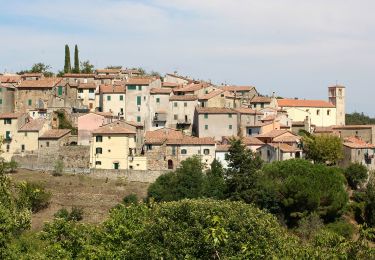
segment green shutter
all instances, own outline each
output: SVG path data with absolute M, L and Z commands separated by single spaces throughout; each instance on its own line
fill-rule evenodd
M 141 122 L 141 117 L 139 116 L 137 116 L 137 122 Z
M 64 87 L 60 86 L 58 88 L 58 95 L 61 96 L 62 96 L 63 92 L 63 88 Z
M 156 98 L 156 103 L 160 103 L 160 98 Z
M 120 95 L 120 101 L 123 101 L 123 95 Z
M 10 131 L 6 131 L 6 139 L 8 139 L 9 141 L 10 137 Z
M 28 106 L 31 106 L 32 104 L 32 100 L 30 98 L 28 101 Z
M 136 90 L 136 86 L 134 85 L 129 85 L 128 88 L 128 90 Z
M 141 91 L 142 90 L 142 86 L 138 86 L 138 90 Z
M 208 114 L 206 114 L 208 113 L 204 114 L 204 118 L 207 119 L 208 118 Z
M 2 99 L 0 99 L 0 106 L 2 103 Z
M 111 100 L 111 96 L 108 95 L 107 97 L 107 101 L 110 101 Z
M 141 96 L 137 96 L 137 105 L 141 105 Z

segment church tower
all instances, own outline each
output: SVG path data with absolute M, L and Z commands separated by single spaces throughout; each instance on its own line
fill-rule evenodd
M 339 125 L 345 125 L 345 88 L 344 86 L 340 86 L 336 84 L 335 86 L 332 86 L 328 88 L 328 92 L 329 102 L 333 104 L 336 108 L 336 124 Z

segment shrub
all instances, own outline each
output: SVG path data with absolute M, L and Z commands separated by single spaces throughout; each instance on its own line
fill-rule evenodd
M 123 202 L 125 205 L 132 204 L 136 204 L 138 203 L 138 199 L 137 195 L 133 193 L 133 194 L 128 195 L 123 198 Z
M 19 185 L 19 196 L 18 201 L 19 205 L 24 205 L 31 209 L 32 212 L 37 212 L 47 207 L 48 207 L 50 201 L 51 195 L 51 193 L 45 190 L 45 188 L 42 184 L 38 183 L 26 182 L 24 182 Z
M 348 239 L 351 239 L 353 235 L 354 231 L 354 226 L 346 221 L 344 220 L 338 220 L 338 221 L 331 223 L 327 224 L 325 228 L 339 235 Z
M 363 185 L 367 179 L 368 176 L 367 169 L 365 166 L 359 163 L 353 163 L 345 169 L 345 175 L 347 180 L 350 187 L 355 190 L 358 189 L 359 186 Z
M 62 208 L 58 210 L 54 215 L 55 218 L 61 218 L 67 220 L 69 220 L 69 212 L 66 208 Z
M 55 162 L 54 169 L 52 175 L 55 176 L 62 176 L 64 169 L 64 164 L 62 160 L 58 160 Z
M 73 206 L 70 213 L 66 208 L 62 208 L 55 213 L 54 216 L 56 218 L 65 219 L 63 220 L 70 221 L 79 221 L 83 219 L 83 208 L 79 207 Z

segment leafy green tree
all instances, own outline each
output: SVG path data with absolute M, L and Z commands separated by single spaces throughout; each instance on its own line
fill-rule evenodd
M 33 213 L 37 212 L 47 207 L 48 207 L 50 200 L 52 194 L 50 192 L 46 191 L 44 186 L 42 184 L 38 183 L 27 182 L 23 182 L 18 185 L 19 192 L 18 193 L 18 205 L 22 204 L 25 208 L 29 208 L 31 209 Z
M 50 65 L 46 65 L 46 64 L 39 62 L 41 63 L 35 63 L 30 70 L 26 70 L 18 72 L 17 74 L 34 73 L 44 73 L 42 74 L 46 77 L 52 77 L 54 75 L 53 72 L 50 71 L 51 67 Z
M 15 173 L 16 172 L 19 165 L 14 159 L 10 159 L 12 160 L 9 162 L 5 162 L 4 165 L 6 171 L 11 173 Z
M 65 56 L 64 69 L 64 73 L 70 73 L 71 71 L 71 66 L 70 51 L 69 47 L 66 43 L 65 48 Z
M 264 166 L 261 177 L 270 181 L 266 183 L 274 183 L 273 188 L 273 194 L 276 194 L 274 203 L 278 204 L 281 210 L 281 215 L 289 226 L 295 226 L 300 219 L 310 214 L 315 212 L 325 221 L 332 221 L 341 215 L 348 201 L 348 195 L 345 189 L 346 181 L 341 169 L 320 164 L 313 164 L 308 161 L 300 159 L 294 159 L 285 161 L 275 162 Z M 263 190 L 260 182 L 258 189 Z M 270 189 L 273 187 L 267 186 L 266 189 Z
M 256 185 L 257 172 L 261 169 L 262 165 L 262 161 L 258 155 L 254 154 L 251 150 L 247 149 L 240 139 L 232 139 L 230 142 L 230 146 L 229 151 L 227 157 L 228 164 L 228 168 L 225 174 L 226 184 L 227 189 L 226 194 L 227 197 L 233 200 L 242 200 L 248 203 L 254 202 L 254 189 Z
M 110 65 L 105 68 L 107 69 L 122 69 L 122 66 Z
M 174 188 L 176 184 L 176 176 L 175 172 L 170 172 L 162 175 L 157 178 L 155 182 L 150 185 L 148 189 L 148 198 L 152 198 L 156 201 L 171 201 L 176 200 L 175 190 Z
M 89 60 L 87 60 L 80 63 L 81 68 L 80 73 L 89 74 L 90 74 L 94 72 L 94 65 L 91 64 Z
M 132 204 L 137 204 L 138 202 L 138 198 L 136 194 L 132 193 L 133 194 L 130 194 L 124 197 L 123 202 L 125 205 Z
M 64 162 L 60 159 L 59 159 L 55 162 L 54 167 L 54 169 L 52 173 L 53 176 L 62 176 L 62 175 L 64 171 Z
M 73 72 L 76 73 L 80 73 L 80 69 L 79 56 L 78 46 L 76 45 L 75 45 L 74 58 L 74 65 Z
M 352 189 L 356 190 L 359 186 L 363 185 L 366 181 L 368 176 L 367 169 L 363 164 L 359 163 L 352 163 L 352 164 L 348 166 L 345 170 L 345 175 L 347 179 L 348 183 Z
M 341 159 L 343 158 L 343 149 L 342 140 L 337 136 L 323 134 L 325 135 L 320 135 L 304 136 L 302 140 L 303 140 L 303 149 L 305 153 L 307 159 L 310 159 L 317 163 L 335 164 Z
M 203 195 L 206 197 L 219 199 L 223 199 L 225 194 L 226 188 L 226 184 L 224 178 L 224 170 L 221 163 L 215 159 L 214 160 L 211 164 L 211 168 L 207 171 L 205 177 L 204 175 L 204 180 Z
M 363 113 L 353 112 L 355 113 L 350 114 L 346 114 L 346 124 L 349 125 L 364 125 L 375 124 L 375 118 L 371 118 Z
M 364 212 L 364 219 L 367 224 L 371 227 L 375 227 L 375 182 L 374 178 L 370 178 L 370 179 L 367 185 L 365 193 Z

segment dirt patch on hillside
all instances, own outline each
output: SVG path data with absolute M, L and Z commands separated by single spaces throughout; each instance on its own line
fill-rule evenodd
M 128 182 L 124 179 L 111 180 L 107 179 L 93 178 L 88 175 L 66 175 L 55 177 L 48 173 L 19 169 L 18 172 L 10 175 L 11 179 L 16 182 L 25 181 L 42 183 L 52 194 L 51 201 L 49 207 L 37 213 L 32 215 L 32 230 L 41 230 L 45 221 L 52 221 L 54 213 L 63 207 L 70 209 L 73 206 L 78 206 L 84 208 L 84 215 L 83 222 L 90 223 L 99 223 L 106 219 L 109 210 L 121 201 L 127 195 L 134 193 L 141 199 L 145 197 L 147 193 L 148 183 Z

